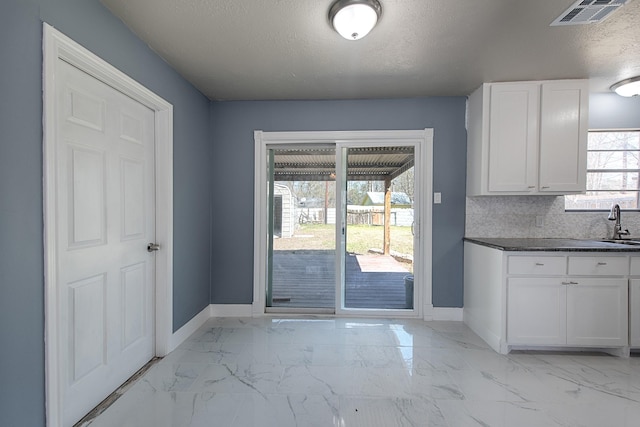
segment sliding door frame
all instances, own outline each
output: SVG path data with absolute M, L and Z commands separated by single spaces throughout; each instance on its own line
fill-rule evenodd
M 414 299 L 417 303 L 412 310 L 352 309 L 343 308 L 344 303 L 339 292 L 343 292 L 341 283 L 336 285 L 336 314 L 343 316 L 417 317 L 430 319 L 433 311 L 432 298 L 432 202 L 431 194 L 433 187 L 433 129 L 418 130 L 346 131 L 265 132 L 260 130 L 254 131 L 255 152 L 254 201 L 254 292 L 252 311 L 254 316 L 262 316 L 266 314 L 266 302 L 268 238 L 268 201 L 267 197 L 268 173 L 267 151 L 269 145 L 288 146 L 310 144 L 336 144 L 336 150 L 346 147 L 368 145 L 374 146 L 387 145 L 416 146 L 415 196 L 414 207 L 419 214 L 416 219 L 415 230 L 417 236 L 414 249 L 415 269 L 414 274 L 415 292 Z M 342 195 L 336 187 L 336 213 L 340 212 Z M 342 221 L 336 214 L 336 238 L 341 231 Z M 337 183 L 341 178 L 341 167 L 336 163 Z M 336 282 L 343 282 L 338 275 Z M 338 154 L 337 158 L 339 163 L 342 156 Z

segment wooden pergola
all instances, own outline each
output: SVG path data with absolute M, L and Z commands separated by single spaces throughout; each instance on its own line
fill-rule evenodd
M 414 166 L 414 147 L 350 147 L 347 153 L 347 180 L 352 181 L 384 181 L 384 232 L 383 253 L 388 256 L 390 250 L 391 194 L 391 181 Z M 285 148 L 272 150 L 269 160 L 272 164 L 273 176 L 270 182 L 283 181 L 334 181 L 336 176 L 336 156 L 334 147 L 307 148 Z

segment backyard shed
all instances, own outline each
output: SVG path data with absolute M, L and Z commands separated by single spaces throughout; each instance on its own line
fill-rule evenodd
M 273 217 L 274 221 L 274 235 L 285 238 L 289 238 L 293 236 L 295 224 L 294 217 L 294 200 L 291 191 L 288 186 L 276 183 L 274 186 L 274 213 Z

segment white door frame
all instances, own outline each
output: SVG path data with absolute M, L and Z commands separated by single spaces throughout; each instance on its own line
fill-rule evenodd
M 45 303 L 45 331 L 46 421 L 48 427 L 60 427 L 62 423 L 61 381 L 59 374 L 60 350 L 58 346 L 59 333 L 56 268 L 57 263 L 56 196 L 55 162 L 56 132 L 56 64 L 58 60 L 63 60 L 155 111 L 155 177 L 156 199 L 156 240 L 161 246 L 161 250 L 156 252 L 155 283 L 155 355 L 164 357 L 170 350 L 173 326 L 173 106 L 166 101 L 49 25 L 44 22 L 43 27 L 43 176 Z
M 268 177 L 267 162 L 267 146 L 271 144 L 283 145 L 290 144 L 321 144 L 334 143 L 338 146 L 363 143 L 377 144 L 386 143 L 396 145 L 419 145 L 416 155 L 420 156 L 419 162 L 422 166 L 415 176 L 415 186 L 416 202 L 419 206 L 422 218 L 422 225 L 419 218 L 416 224 L 416 232 L 419 236 L 415 250 L 416 259 L 419 259 L 415 273 L 415 282 L 423 285 L 416 290 L 416 301 L 422 301 L 422 304 L 417 304 L 413 311 L 344 309 L 336 305 L 336 312 L 342 316 L 357 315 L 388 316 L 407 316 L 431 319 L 433 310 L 432 299 L 432 200 L 430 196 L 432 192 L 433 168 L 433 128 L 422 130 L 352 131 L 266 132 L 259 130 L 254 131 L 255 150 L 254 205 L 254 291 L 252 310 L 254 316 L 264 316 L 266 306 L 267 250 L 268 227 L 267 222 L 267 190 L 266 185 Z

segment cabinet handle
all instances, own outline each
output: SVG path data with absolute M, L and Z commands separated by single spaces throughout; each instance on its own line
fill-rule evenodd
M 534 189 L 536 187 L 534 186 L 529 186 L 526 188 L 530 189 Z
M 600 266 L 607 265 L 607 263 L 605 262 L 598 262 L 597 265 Z
M 567 282 L 563 282 L 565 281 L 561 282 L 562 285 L 576 285 L 579 283 L 577 282 L 571 281 Z
M 541 189 L 546 189 L 550 188 L 550 186 L 542 186 Z
M 537 262 L 534 264 L 537 266 L 543 266 L 546 264 Z

